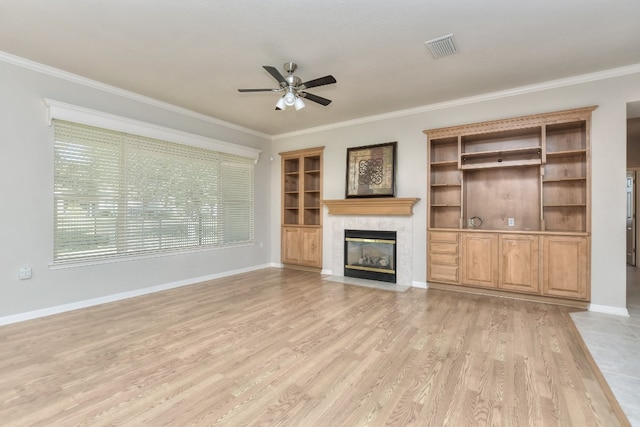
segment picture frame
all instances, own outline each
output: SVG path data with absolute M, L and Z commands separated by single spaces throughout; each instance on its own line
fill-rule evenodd
M 397 145 L 397 141 L 373 145 L 347 148 L 346 183 L 346 198 L 395 197 L 395 182 Z

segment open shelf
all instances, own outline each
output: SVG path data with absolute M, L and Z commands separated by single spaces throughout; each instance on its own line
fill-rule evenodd
M 457 163 L 458 159 L 458 137 L 453 137 L 451 138 L 447 138 L 432 140 L 429 152 L 429 157 L 428 161 L 433 165 Z
M 497 159 L 494 161 L 490 161 L 478 163 L 466 164 L 461 166 L 461 170 L 487 169 L 492 168 L 498 168 L 515 167 L 524 166 L 541 165 L 541 159 L 511 159 L 504 161 L 501 159 Z
M 456 166 L 458 165 L 458 161 L 456 160 L 451 160 L 449 161 L 432 162 L 430 165 L 433 167 L 452 166 Z
M 447 206 L 443 205 L 433 206 L 430 215 L 430 219 L 429 228 L 460 228 L 461 208 L 459 205 Z
M 304 190 L 307 191 L 319 191 L 320 185 L 320 181 L 321 177 L 320 176 L 317 172 L 312 172 L 314 173 L 305 173 L 304 178 Z
M 320 208 L 305 208 L 304 211 L 304 221 L 305 225 L 318 225 L 320 224 L 320 220 L 321 212 Z
M 578 182 L 585 181 L 588 179 L 585 177 L 572 177 L 574 178 L 569 178 L 549 179 L 544 179 L 543 182 L 544 184 L 549 183 L 563 183 Z
M 442 223 L 448 227 L 463 228 L 467 217 L 480 216 L 483 220 L 485 230 L 524 231 L 543 231 L 547 228 L 580 233 L 588 232 L 589 203 L 589 123 L 592 107 L 580 109 L 444 128 L 425 131 L 428 137 L 428 160 L 429 226 L 437 228 Z M 515 218 L 515 226 L 508 226 L 506 218 Z M 573 216 L 579 218 L 574 221 L 565 217 Z
M 578 156 L 582 156 L 586 155 L 586 150 L 582 149 L 578 150 L 569 150 L 553 152 L 547 152 L 546 155 L 548 158 L 559 157 Z
M 587 133 L 586 120 L 577 120 L 575 121 L 547 125 L 545 130 L 546 138 L 546 147 L 547 155 L 553 155 L 564 152 L 569 152 L 586 151 L 587 145 Z
M 461 169 L 464 170 L 492 168 L 523 166 L 538 165 L 542 163 L 541 152 L 543 151 L 539 145 L 534 147 L 525 147 L 510 149 L 491 150 L 487 151 L 467 152 L 461 154 Z
M 544 167 L 543 176 L 543 180 L 547 181 L 575 179 L 582 179 L 587 177 L 587 164 L 584 156 L 558 157 L 553 157 L 547 156 L 547 161 Z
M 461 154 L 462 159 L 465 160 L 476 158 L 499 157 L 506 157 L 522 155 L 529 154 L 541 154 L 541 146 L 536 146 L 534 147 L 529 147 L 510 149 L 492 150 L 488 151 L 474 152 L 465 152 Z
M 309 156 L 305 156 L 303 160 L 304 162 L 304 168 L 305 172 L 309 172 L 312 171 L 320 173 L 321 163 L 321 157 L 318 155 L 311 155 Z
M 545 231 L 568 232 L 585 232 L 587 225 L 586 205 L 582 204 L 570 205 L 564 204 L 566 205 L 545 205 L 543 209 L 545 221 Z

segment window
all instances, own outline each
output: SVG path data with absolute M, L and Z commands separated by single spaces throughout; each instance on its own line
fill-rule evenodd
M 167 141 L 56 119 L 54 123 L 54 263 L 136 255 L 191 248 L 221 246 L 252 242 L 254 237 L 254 159 Z

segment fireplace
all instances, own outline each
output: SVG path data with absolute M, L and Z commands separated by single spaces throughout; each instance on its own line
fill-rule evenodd
M 362 230 L 354 230 L 344 229 L 344 276 L 395 283 L 396 283 L 396 231 Z

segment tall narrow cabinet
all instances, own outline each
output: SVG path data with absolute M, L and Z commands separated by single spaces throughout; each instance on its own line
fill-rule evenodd
M 426 130 L 428 149 L 427 221 L 429 237 L 427 241 L 427 280 L 432 283 L 528 294 L 587 302 L 590 298 L 590 148 L 590 132 L 591 114 L 596 106 L 577 109 L 436 129 Z M 443 257 L 443 236 L 455 244 L 456 256 Z
M 281 159 L 282 191 L 281 234 L 281 262 L 286 266 L 303 268 L 320 269 L 322 265 L 322 161 L 324 147 L 317 147 L 308 149 L 285 152 L 280 153 Z

